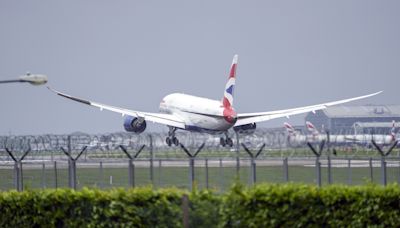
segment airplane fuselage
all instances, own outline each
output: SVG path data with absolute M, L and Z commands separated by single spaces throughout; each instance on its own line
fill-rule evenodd
M 373 139 L 378 145 L 388 145 L 392 144 L 395 140 L 392 136 L 388 135 L 371 135 L 366 134 L 362 135 L 330 135 L 330 142 L 336 144 L 370 144 Z M 325 141 L 327 141 L 327 135 L 325 134 L 321 134 L 316 136 L 310 135 L 299 135 L 289 136 L 288 140 L 290 144 L 296 145 L 300 144 L 304 144 L 308 142 L 315 143 Z
M 162 99 L 159 109 L 161 113 L 172 114 L 182 119 L 185 123 L 185 130 L 204 132 L 224 132 L 233 127 L 236 121 L 236 114 L 233 109 L 231 110 L 227 110 L 220 101 L 189 95 L 178 93 L 175 93 L 168 95 Z

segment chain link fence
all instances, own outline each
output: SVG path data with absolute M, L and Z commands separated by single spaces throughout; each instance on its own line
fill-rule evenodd
M 119 133 L 96 135 L 77 133 L 69 135 L 13 136 L 0 136 L 0 172 L 2 179 L 0 186 L 1 190 L 69 187 L 78 189 L 84 187 L 110 188 L 119 187 L 146 186 L 150 185 L 156 188 L 170 186 L 189 189 L 198 188 L 208 188 L 224 191 L 236 181 L 248 185 L 264 182 L 276 183 L 295 182 L 323 185 L 336 183 L 354 185 L 373 183 L 385 184 L 400 181 L 400 156 L 396 146 L 393 152 L 383 155 L 373 147 L 363 147 L 359 145 L 337 145 L 333 143 L 317 157 L 306 144 L 293 147 L 287 143 L 287 136 L 281 128 L 258 130 L 250 134 L 232 134 L 234 141 L 234 147 L 220 147 L 219 136 L 204 134 L 182 132 L 177 135 L 182 145 L 176 147 L 168 147 L 165 143 L 166 133 L 141 134 Z
M 119 187 L 152 186 L 156 188 L 163 187 L 174 187 L 190 189 L 195 188 L 202 189 L 207 188 L 222 191 L 226 190 L 237 181 L 250 186 L 257 183 L 280 183 L 291 182 L 321 185 L 336 184 L 359 185 L 370 183 L 382 184 L 393 183 L 400 183 L 400 159 L 386 159 L 383 166 L 382 160 L 377 158 L 363 159 L 356 159 L 352 158 L 346 159 L 340 158 L 330 159 L 330 165 L 328 158 L 311 159 L 297 158 L 290 158 L 250 159 L 240 158 L 239 160 L 226 158 L 194 158 L 192 164 L 190 159 L 144 159 L 133 160 L 131 168 L 129 159 L 93 161 L 76 161 L 75 185 L 71 185 L 70 178 L 70 165 L 68 161 L 22 161 L 20 180 L 17 180 L 17 170 L 12 162 L 0 162 L 0 171 L 2 179 L 0 183 L 0 190 L 7 190 L 13 189 L 62 188 L 68 187 L 80 189 L 84 187 L 109 188 Z M 22 187 L 18 187 L 17 181 L 20 181 Z

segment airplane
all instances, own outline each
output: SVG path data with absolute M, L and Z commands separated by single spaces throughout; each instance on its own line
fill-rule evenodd
M 395 121 L 393 121 L 391 130 L 389 134 L 365 134 L 343 135 L 330 135 L 330 142 L 332 143 L 341 145 L 356 144 L 367 145 L 365 146 L 371 147 L 371 141 L 374 140 L 376 144 L 381 145 L 390 145 L 395 142 L 399 140 L 395 131 Z M 323 141 L 327 141 L 327 135 L 320 133 L 317 129 L 311 122 L 307 121 L 306 124 L 307 129 L 311 135 L 301 135 L 296 132 L 293 126 L 286 122 L 285 121 L 284 126 L 288 134 L 288 143 L 291 145 L 302 145 L 308 142 L 315 143 L 319 143 Z
M 19 79 L 9 80 L 0 81 L 0 83 L 6 83 L 21 82 L 25 82 L 29 83 L 33 85 L 42 85 L 47 83 L 48 81 L 48 79 L 46 75 L 38 74 L 32 74 L 28 72 L 26 74 L 19 77 Z
M 313 143 L 317 142 L 321 142 L 326 139 L 326 135 L 322 134 L 319 133 L 319 132 L 312 123 L 307 121 L 306 126 L 307 130 L 312 134 L 301 134 L 297 131 L 295 129 L 292 125 L 286 122 L 284 122 L 284 126 L 288 134 L 287 141 L 289 146 L 296 147 L 304 145 L 308 142 Z
M 394 143 L 395 141 L 399 141 L 399 137 L 398 139 L 395 129 L 396 129 L 396 123 L 393 119 L 392 123 L 392 127 L 389 134 L 359 134 L 351 136 L 347 136 L 345 140 L 350 140 L 358 144 L 366 145 L 369 147 L 371 147 L 372 140 L 374 140 L 377 145 L 390 145 Z
M 183 130 L 216 134 L 225 134 L 225 137 L 220 137 L 220 142 L 221 146 L 233 146 L 233 141 L 228 134 L 228 130 L 233 128 L 236 131 L 242 131 L 256 129 L 256 123 L 278 118 L 283 117 L 289 117 L 293 115 L 310 112 L 314 112 L 331 106 L 341 104 L 374 96 L 382 92 L 382 91 L 358 97 L 308 106 L 274 111 L 250 113 L 237 113 L 233 105 L 235 84 L 238 60 L 238 55 L 234 55 L 232 63 L 230 68 L 228 80 L 226 84 L 222 101 L 216 100 L 178 93 L 173 93 L 166 96 L 162 99 L 159 108 L 160 113 L 152 113 L 133 110 L 107 105 L 68 95 L 48 87 L 52 91 L 58 95 L 81 103 L 99 108 L 101 110 L 107 110 L 121 114 L 124 118 L 124 127 L 127 132 L 141 133 L 146 129 L 147 121 L 165 125 L 169 128 L 168 135 L 165 140 L 169 147 L 173 144 L 179 146 L 179 141 L 174 134 L 178 129 Z

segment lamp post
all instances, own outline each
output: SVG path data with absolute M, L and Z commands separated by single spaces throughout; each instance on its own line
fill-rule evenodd
M 42 85 L 47 83 L 48 79 L 46 75 L 38 74 L 32 74 L 28 72 L 26 75 L 19 76 L 18 79 L 6 80 L 0 80 L 0 84 L 5 83 L 13 83 L 18 82 L 29 83 L 32 85 Z

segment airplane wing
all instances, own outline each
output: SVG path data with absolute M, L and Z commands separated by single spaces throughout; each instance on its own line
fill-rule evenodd
M 237 114 L 237 121 L 235 126 L 239 126 L 259 122 L 266 121 L 282 117 L 286 117 L 289 118 L 290 116 L 310 112 L 314 112 L 318 110 L 326 109 L 328 107 L 349 102 L 362 99 L 369 97 L 374 96 L 382 92 L 383 91 L 379 91 L 379 92 L 362 96 L 336 101 L 308 106 L 289 109 L 266 112 L 250 113 Z
M 101 109 L 99 110 L 107 110 L 119 113 L 123 116 L 127 115 L 135 117 L 143 118 L 147 121 L 153 122 L 179 128 L 185 128 L 185 124 L 179 117 L 169 114 L 143 112 L 116 107 L 94 102 L 80 98 L 71 96 L 60 92 L 53 89 L 49 87 L 46 87 L 58 95 L 72 100 L 77 102 L 96 107 Z

